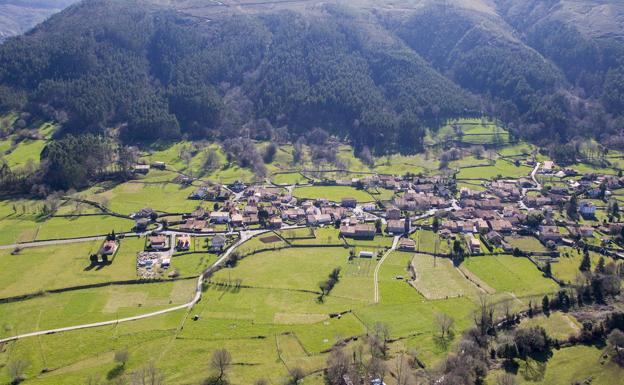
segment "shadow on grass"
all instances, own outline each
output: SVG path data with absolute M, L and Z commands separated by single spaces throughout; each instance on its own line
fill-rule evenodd
M 106 376 L 107 380 L 109 380 L 109 381 L 118 377 L 123 373 L 125 368 L 124 367 L 123 365 L 117 365 L 108 372 Z

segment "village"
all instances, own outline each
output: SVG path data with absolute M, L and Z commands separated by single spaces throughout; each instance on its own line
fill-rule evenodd
M 540 163 L 527 159 L 527 165 L 532 167 L 531 174 L 517 179 L 503 178 L 482 182 L 478 185 L 459 187 L 454 177 L 442 176 L 426 177 L 418 176 L 372 175 L 362 178 L 323 180 L 311 185 L 320 189 L 337 185 L 366 191 L 381 188 L 392 191 L 392 200 L 386 201 L 362 202 L 353 197 L 345 196 L 333 201 L 326 198 L 307 199 L 294 197 L 291 191 L 300 186 L 267 184 L 247 185 L 240 181 L 227 185 L 204 181 L 187 198 L 197 202 L 196 210 L 181 215 L 159 214 L 151 208 L 145 208 L 130 215 L 135 221 L 134 232 L 147 234 L 144 250 L 137 253 L 137 272 L 141 278 L 155 278 L 171 267 L 173 257 L 195 249 L 201 239 L 203 250 L 218 255 L 239 240 L 241 231 L 276 231 L 301 228 L 332 228 L 344 240 L 373 240 L 377 237 L 397 237 L 396 250 L 422 252 L 453 259 L 490 254 L 511 254 L 531 257 L 539 268 L 558 261 L 560 246 L 589 249 L 616 258 L 624 258 L 621 247 L 624 224 L 620 222 L 618 203 L 608 204 L 611 193 L 624 187 L 624 178 L 594 173 L 581 174 L 570 168 L 559 168 L 551 160 Z M 432 231 L 438 236 L 432 250 L 423 250 L 413 235 L 418 230 Z M 100 251 L 103 259 L 114 254 L 119 240 L 106 239 Z M 384 254 L 374 247 L 359 250 L 358 257 L 380 257 Z M 145 175 L 149 173 L 150 165 L 137 165 L 134 172 Z M 176 182 L 187 186 L 193 182 L 191 178 L 177 178 Z M 156 162 L 151 168 L 165 170 L 165 162 Z M 554 178 L 564 182 L 549 183 Z M 172 270 L 168 277 L 176 276 Z

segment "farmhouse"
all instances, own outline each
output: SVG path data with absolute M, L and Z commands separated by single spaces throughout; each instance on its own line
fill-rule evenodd
M 99 251 L 100 256 L 101 255 L 107 255 L 107 256 L 115 254 L 117 250 L 118 246 L 115 240 L 106 240 L 102 245 Z
M 345 237 L 352 238 L 374 238 L 376 231 L 375 226 L 371 224 L 350 224 L 346 225 L 342 225 L 340 228 L 340 234 Z
M 396 234 L 401 234 L 405 232 L 405 228 L 406 220 L 404 219 L 400 219 L 398 220 L 389 220 L 387 223 L 386 231 L 387 233 Z
M 407 238 L 403 238 L 399 241 L 398 248 L 399 250 L 408 251 L 415 251 L 416 249 L 416 243 L 414 240 Z
M 229 222 L 230 218 L 230 213 L 226 212 L 215 211 L 215 212 L 210 213 L 210 219 L 213 223 L 222 224 Z
M 590 218 L 595 216 L 596 210 L 597 209 L 595 205 L 591 202 L 583 201 L 579 206 L 579 210 L 581 214 L 582 215 L 587 218 Z
M 226 241 L 226 237 L 220 234 L 218 234 L 212 238 L 210 248 L 211 251 L 221 251 L 225 247 Z
M 562 236 L 557 226 L 540 226 L 539 229 L 539 237 L 542 242 L 553 241 L 553 242 L 557 242 L 561 240 Z
M 188 219 L 185 223 L 180 226 L 180 230 L 187 231 L 200 232 L 204 230 L 207 226 L 207 222 L 204 220 L 192 219 Z
M 150 169 L 150 166 L 148 165 L 135 165 L 134 168 L 134 173 L 141 174 L 145 175 L 149 173 Z
M 282 227 L 283 223 L 282 218 L 278 217 L 279 216 L 274 216 L 269 219 L 269 225 L 271 228 L 278 229 Z
M 176 238 L 176 250 L 179 251 L 188 251 L 190 248 L 190 244 L 191 238 L 188 234 L 185 234 L 181 235 L 177 235 Z
M 150 236 L 148 240 L 148 248 L 154 250 L 165 250 L 169 248 L 169 241 L 167 236 L 161 235 L 158 235 L 154 236 Z
M 468 245 L 470 250 L 472 254 L 480 253 L 481 249 L 481 245 L 480 241 L 471 234 L 468 238 Z
M 386 211 L 386 219 L 391 220 L 399 220 L 401 217 L 401 210 L 400 210 L 397 208 L 391 208 Z

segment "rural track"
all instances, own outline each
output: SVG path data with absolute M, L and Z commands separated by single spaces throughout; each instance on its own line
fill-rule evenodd
M 153 317 L 173 312 L 184 309 L 190 309 L 201 300 L 203 285 L 204 281 L 212 271 L 226 261 L 229 256 L 241 245 L 253 237 L 272 231 L 273 230 L 254 230 L 250 231 L 244 231 L 240 233 L 240 239 L 220 256 L 218 260 L 199 275 L 193 299 L 189 302 L 169 308 L 153 312 L 135 316 L 112 320 L 78 325 L 53 329 L 31 332 L 5 338 L 0 340 L 0 345 L 6 343 L 30 337 L 55 334 L 60 333 L 119 324 Z M 294 228 L 298 228 L 301 226 L 288 226 L 283 228 L 286 230 Z
M 392 246 L 383 256 L 378 263 L 375 269 L 374 274 L 374 303 L 378 304 L 380 299 L 379 292 L 379 287 L 378 274 L 381 267 L 383 263 L 392 251 L 396 250 L 400 237 L 395 235 Z

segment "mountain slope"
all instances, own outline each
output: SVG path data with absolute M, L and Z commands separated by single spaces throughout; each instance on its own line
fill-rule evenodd
M 253 130 L 260 123 L 284 128 L 295 137 L 317 126 L 353 140 L 357 147 L 368 146 L 379 152 L 420 150 L 425 125 L 435 127 L 447 118 L 485 113 L 500 117 L 514 133 L 545 143 L 563 141 L 591 132 L 600 138 L 618 136 L 624 101 L 623 43 L 620 38 L 623 8 L 606 0 L 564 0 L 534 1 L 509 0 L 413 1 L 256 1 L 158 0 L 148 1 L 94 0 L 79 4 L 56 15 L 23 37 L 11 39 L 0 47 L 0 104 L 5 108 L 23 108 L 61 120 L 65 132 L 106 131 L 128 142 L 178 138 L 184 135 L 199 138 L 224 138 L 245 135 L 267 135 Z M 602 12 L 610 16 L 588 28 L 581 25 Z
M 78 0 L 4 0 L 0 2 L 0 41 L 8 37 L 21 34 L 43 21 L 51 15 L 60 11 L 66 7 L 76 2 Z

